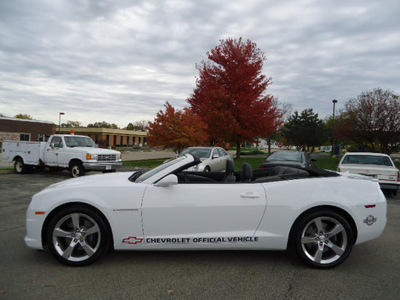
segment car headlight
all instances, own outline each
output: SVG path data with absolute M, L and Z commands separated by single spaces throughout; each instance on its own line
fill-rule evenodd
M 97 154 L 95 154 L 87 153 L 86 158 L 88 160 L 97 160 L 98 157 Z
M 200 164 L 196 164 L 198 165 L 193 166 L 193 171 L 203 171 L 204 169 L 204 165 Z

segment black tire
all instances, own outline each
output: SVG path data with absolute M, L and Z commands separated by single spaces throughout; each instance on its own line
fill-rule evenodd
M 354 241 L 354 235 L 351 227 L 349 223 L 343 216 L 336 212 L 331 210 L 322 210 L 312 212 L 296 222 L 293 233 L 291 237 L 292 244 L 292 249 L 301 261 L 315 268 L 319 268 L 323 269 L 330 268 L 337 266 L 344 262 L 348 257 L 352 249 Z
M 211 170 L 209 166 L 206 166 L 204 169 L 205 172 L 211 172 Z
M 46 243 L 50 251 L 55 258 L 66 265 L 73 266 L 83 266 L 91 264 L 103 256 L 109 250 L 111 243 L 111 234 L 103 218 L 95 211 L 86 207 L 77 205 L 61 210 L 52 217 L 46 229 Z
M 25 164 L 24 163 L 22 158 L 19 157 L 15 159 L 14 168 L 15 173 L 19 174 L 23 174 L 28 172 L 29 167 Z
M 75 178 L 86 175 L 85 174 L 85 170 L 81 162 L 79 161 L 75 161 L 70 164 L 70 169 L 69 167 L 71 177 L 74 178 Z

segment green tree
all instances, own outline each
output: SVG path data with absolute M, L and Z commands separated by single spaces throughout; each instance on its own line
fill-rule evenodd
M 285 124 L 282 129 L 282 134 L 285 139 L 287 144 L 295 146 L 299 149 L 301 148 L 304 151 L 308 150 L 312 152 L 316 146 L 322 145 L 327 141 L 328 137 L 328 131 L 323 121 L 318 118 L 318 114 L 314 113 L 312 109 L 306 109 L 300 114 L 296 111 L 290 116 L 288 120 Z
M 70 128 L 75 127 L 82 127 L 82 124 L 78 121 L 67 121 L 66 123 L 62 123 L 61 126 L 62 127 Z
M 13 117 L 15 118 L 22 119 L 33 120 L 33 118 L 28 114 L 18 114 Z
M 86 127 L 93 128 L 112 128 L 114 127 L 112 126 L 116 124 L 111 124 L 104 121 L 100 122 L 96 122 L 92 124 L 93 123 L 88 124 L 88 126 Z
M 132 130 L 145 132 L 148 125 L 149 125 L 149 121 L 143 120 L 139 121 L 137 121 L 133 123 L 129 123 L 125 129 L 128 130 Z
M 389 154 L 400 149 L 400 100 L 399 95 L 395 94 L 391 91 L 387 90 L 385 91 L 380 88 L 377 88 L 372 91 L 363 92 L 358 96 L 349 100 L 345 105 L 345 115 L 346 123 L 344 127 L 339 127 L 343 134 L 353 138 L 358 144 L 363 143 L 368 146 L 374 151 L 380 151 Z

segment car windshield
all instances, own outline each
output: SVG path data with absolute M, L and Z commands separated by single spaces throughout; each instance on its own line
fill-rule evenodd
M 91 138 L 87 137 L 75 136 L 65 136 L 64 138 L 67 147 L 96 147 L 96 145 Z
M 392 162 L 391 161 L 388 157 L 383 156 L 367 155 L 347 155 L 343 160 L 342 164 L 359 164 L 378 165 L 389 166 L 393 166 Z
M 203 148 L 188 148 L 180 153 L 179 156 L 180 157 L 186 154 L 192 154 L 196 155 L 200 158 L 209 158 L 211 153 L 211 149 Z
M 302 162 L 302 157 L 300 152 L 296 152 L 294 151 L 292 152 L 274 152 L 265 160 L 270 161 L 293 161 Z
M 180 162 L 187 158 L 184 156 L 180 157 L 179 157 L 165 163 L 159 166 L 144 173 L 138 177 L 135 181 L 137 183 L 142 182 L 146 180 L 152 176 L 165 169 L 171 166 Z

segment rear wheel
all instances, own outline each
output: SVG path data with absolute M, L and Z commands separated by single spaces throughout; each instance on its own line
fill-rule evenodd
M 28 170 L 28 166 L 24 164 L 24 163 L 22 158 L 16 158 L 15 160 L 14 167 L 14 171 L 18 174 L 23 174 L 27 172 Z
M 91 209 L 80 206 L 76 206 L 64 209 L 56 214 L 49 223 L 46 233 L 46 241 L 49 249 L 56 259 L 67 265 L 74 266 L 83 266 L 94 262 L 106 253 L 109 248 L 110 242 L 110 233 L 104 221 L 100 215 Z
M 293 235 L 294 249 L 299 257 L 303 262 L 316 268 L 329 268 L 334 267 L 344 262 L 351 252 L 353 243 L 354 236 L 350 225 L 346 219 L 336 212 L 328 210 L 312 212 L 297 223 Z

